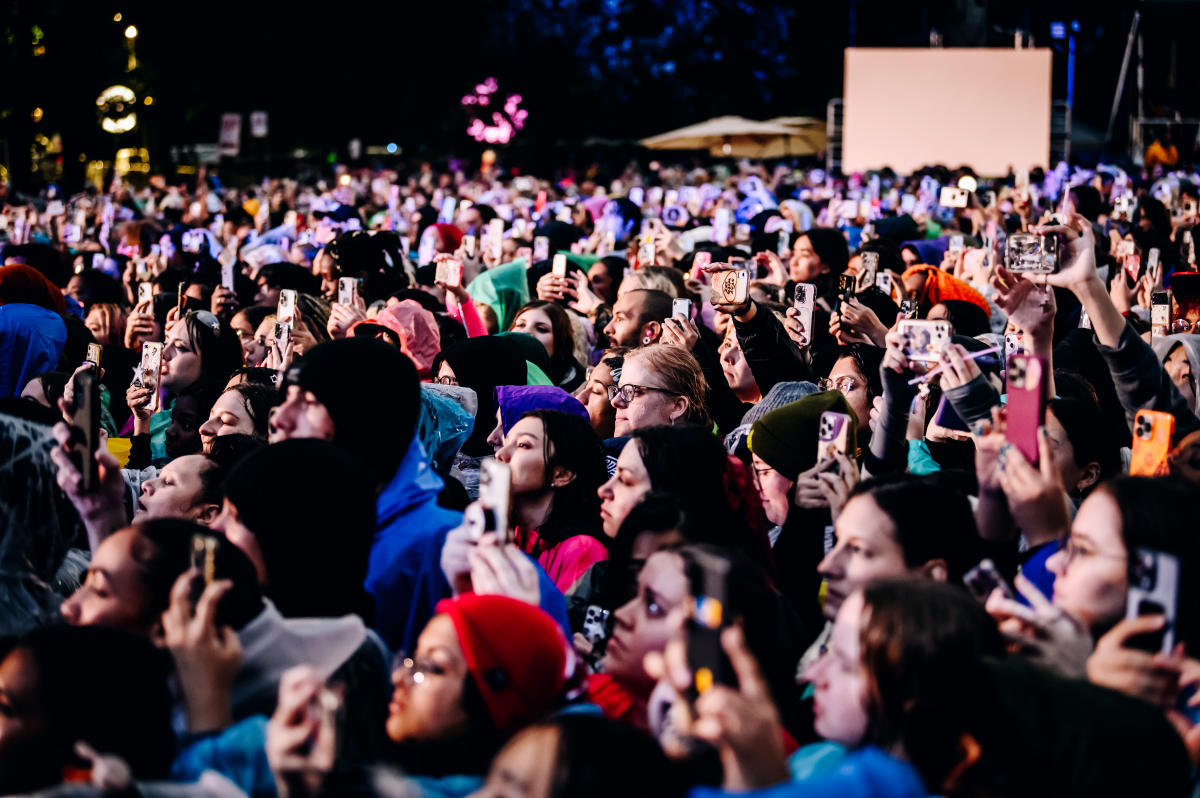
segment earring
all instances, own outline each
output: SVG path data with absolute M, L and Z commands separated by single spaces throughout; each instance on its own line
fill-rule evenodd
M 651 343 L 651 339 L 649 336 L 645 336 L 642 340 L 643 345 L 647 345 Z

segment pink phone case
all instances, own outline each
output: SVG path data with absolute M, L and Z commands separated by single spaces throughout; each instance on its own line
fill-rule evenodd
M 1045 359 L 1037 356 L 1021 354 L 1009 358 L 1007 376 L 1007 394 L 1008 400 L 1005 423 L 1007 441 L 1021 451 L 1035 467 L 1039 461 L 1038 430 L 1044 423 L 1046 400 L 1046 378 L 1047 364 Z

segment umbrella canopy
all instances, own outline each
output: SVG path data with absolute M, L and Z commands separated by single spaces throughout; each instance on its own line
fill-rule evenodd
M 801 152 L 793 153 L 787 149 L 789 140 L 806 136 L 799 128 L 773 122 L 762 122 L 735 116 L 723 116 L 645 139 L 640 142 L 648 148 L 671 150 L 708 150 L 713 156 L 746 157 L 771 157 L 769 151 L 774 150 L 782 154 L 809 154 L 816 151 L 807 146 Z

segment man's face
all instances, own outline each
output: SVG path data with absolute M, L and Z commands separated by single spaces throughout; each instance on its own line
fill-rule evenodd
M 612 319 L 606 327 L 604 331 L 610 340 L 610 346 L 621 346 L 636 347 L 644 343 L 640 339 L 642 335 L 641 317 L 642 313 L 642 298 L 640 292 L 632 292 L 620 297 L 613 307 Z

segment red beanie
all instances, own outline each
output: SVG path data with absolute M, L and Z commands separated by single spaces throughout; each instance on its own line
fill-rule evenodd
M 467 666 L 482 695 L 494 725 L 502 732 L 539 719 L 555 708 L 562 698 L 574 664 L 572 652 L 558 624 L 538 607 L 504 596 L 466 594 L 455 598 L 439 601 L 435 613 L 448 615 L 454 624 Z

